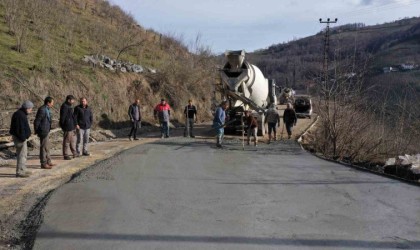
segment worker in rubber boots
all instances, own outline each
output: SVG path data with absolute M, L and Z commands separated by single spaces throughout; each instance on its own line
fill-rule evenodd
M 253 116 L 251 111 L 250 110 L 246 110 L 244 113 L 245 117 L 244 116 L 245 121 L 244 121 L 247 127 L 247 145 L 250 145 L 250 139 L 251 135 L 253 135 L 254 141 L 254 146 L 257 147 L 258 140 L 257 136 L 258 130 L 258 123 L 257 119 Z
M 273 138 L 275 142 L 277 138 L 276 128 L 280 126 L 280 116 L 275 108 L 275 106 L 273 103 L 268 110 L 267 113 L 265 122 L 268 123 L 268 133 L 269 139 L 268 143 L 270 143 L 272 138 Z M 274 133 L 274 137 L 273 137 L 272 136 L 272 132 Z
M 213 125 L 212 126 L 216 131 L 216 137 L 217 141 L 216 142 L 216 146 L 220 148 L 222 147 L 222 145 L 224 134 L 224 128 L 226 117 L 226 111 L 229 106 L 229 104 L 227 101 L 223 101 L 220 106 L 216 109 L 213 121 Z
M 291 139 L 292 131 L 293 126 L 296 126 L 297 120 L 296 112 L 295 111 L 290 103 L 287 103 L 287 106 L 285 110 L 284 109 L 283 120 L 284 124 L 285 124 L 288 135 L 288 139 Z
M 31 101 L 26 101 L 22 104 L 21 108 L 16 111 L 13 115 L 11 121 L 10 130 L 9 132 L 12 136 L 14 144 L 16 149 L 17 161 L 16 173 L 16 177 L 24 178 L 29 177 L 31 173 L 27 171 L 26 164 L 28 151 L 27 142 L 31 134 L 30 126 L 28 120 L 28 114 L 32 113 L 32 110 L 34 106 Z

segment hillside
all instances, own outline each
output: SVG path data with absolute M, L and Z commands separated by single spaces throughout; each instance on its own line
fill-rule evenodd
M 323 57 L 325 32 L 323 31 L 315 35 L 286 43 L 278 44 L 250 53 L 248 59 L 261 68 L 267 78 L 274 78 L 279 86 L 288 86 L 313 95 L 317 113 L 321 115 L 322 122 L 313 136 L 311 148 L 333 158 L 356 160 L 362 161 L 380 159 L 406 153 L 418 153 L 420 137 L 420 31 L 420 18 L 408 18 L 397 21 L 373 26 L 366 26 L 360 23 L 331 27 L 328 71 L 329 83 L 323 82 Z
M 362 24 L 350 24 L 331 28 L 329 61 L 341 62 L 350 58 L 360 69 L 368 58 L 369 60 L 368 68 L 371 77 L 372 76 L 382 73 L 383 68 L 393 66 L 404 64 L 420 64 L 420 18 L 410 18 L 384 24 L 372 26 L 366 26 Z M 268 77 L 276 79 L 279 85 L 286 86 L 291 86 L 297 88 L 303 88 L 312 83 L 322 70 L 324 31 L 315 35 L 286 43 L 273 45 L 268 48 L 257 51 L 249 55 L 250 60 L 259 66 Z M 354 69 L 348 69 L 349 72 Z
M 417 105 L 420 95 L 420 17 L 416 18 L 409 18 L 393 22 L 372 26 L 366 26 L 362 24 L 350 24 L 331 28 L 329 61 L 329 75 L 333 78 L 341 78 L 351 75 L 357 76 L 358 80 L 363 81 L 369 98 L 376 100 L 389 99 L 389 102 L 398 102 L 400 97 L 406 96 L 408 102 Z M 260 50 L 249 54 L 249 60 L 259 66 L 267 77 L 275 79 L 278 85 L 292 87 L 296 89 L 306 90 L 314 94 L 321 75 L 323 71 L 324 30 L 316 35 L 281 44 L 273 45 L 266 49 Z M 417 107 L 412 113 L 420 117 L 420 111 Z M 380 104 L 373 102 L 375 106 Z M 393 106 L 388 108 L 393 110 Z
M 175 37 L 159 34 L 151 30 L 147 30 L 135 22 L 133 17 L 123 12 L 120 8 L 102 0 L 0 0 L 0 87 L 2 91 L 0 98 L 0 112 L 14 110 L 25 99 L 32 99 L 36 106 L 40 106 L 44 97 L 51 94 L 56 100 L 56 110 L 63 101 L 66 95 L 72 94 L 78 97 L 86 96 L 96 116 L 96 124 L 105 127 L 115 126 L 127 119 L 127 108 L 134 98 L 140 98 L 146 122 L 152 122 L 152 110 L 154 105 L 158 103 L 161 97 L 166 97 L 175 111 L 175 120 L 182 120 L 182 107 L 191 97 L 201 110 L 209 110 L 210 101 L 208 95 L 211 85 L 207 83 L 215 78 L 207 68 L 214 68 L 211 60 L 207 60 L 210 54 L 207 50 L 197 45 L 197 51 L 193 54 Z M 92 64 L 82 61 L 83 57 L 91 54 L 97 57 L 109 57 L 117 62 L 111 70 Z M 139 65 L 144 69 L 142 73 L 124 72 L 117 67 L 126 63 Z M 8 126 L 9 119 L 3 119 L 0 123 L 1 128 Z M 200 117 L 206 118 L 208 112 Z

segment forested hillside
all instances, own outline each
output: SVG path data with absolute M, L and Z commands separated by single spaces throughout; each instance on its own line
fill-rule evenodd
M 417 70 L 420 63 L 420 18 L 409 18 L 385 24 L 371 26 L 366 26 L 360 23 L 343 25 L 331 28 L 329 57 L 331 70 L 338 66 L 341 66 L 351 58 L 351 67 L 346 67 L 347 73 L 354 71 L 366 70 L 365 63 L 368 62 L 367 68 L 371 76 L 379 75 L 383 72 L 383 68 L 392 66 L 397 67 L 403 64 L 412 64 L 417 65 Z M 276 79 L 279 85 L 300 88 L 304 88 L 315 82 L 322 72 L 324 44 L 324 30 L 316 35 L 285 43 L 273 45 L 268 48 L 257 51 L 249 55 L 250 60 L 259 66 L 268 77 Z
M 211 75 L 212 61 L 208 59 L 210 52 L 199 44 L 195 44 L 193 55 L 175 35 L 164 35 L 145 29 L 135 21 L 133 17 L 123 12 L 120 8 L 102 0 L 0 0 L 0 111 L 14 110 L 24 99 L 32 99 L 36 106 L 40 106 L 44 97 L 50 95 L 57 99 L 56 109 L 68 94 L 87 97 L 95 113 L 97 124 L 107 127 L 126 119 L 127 108 L 134 98 L 140 98 L 146 120 L 150 120 L 153 106 L 164 96 L 175 109 L 175 119 L 181 119 L 182 107 L 190 97 L 197 103 L 199 108 L 204 111 L 209 110 L 209 96 L 211 82 L 215 77 Z M 81 60 L 87 55 L 102 58 L 111 58 L 115 64 L 94 64 Z M 133 64 L 141 66 L 142 73 L 124 72 L 118 68 L 122 64 Z M 0 126 L 5 127 L 9 121 L 0 121 Z
M 328 56 L 328 81 L 324 81 L 323 59 L 325 30 L 315 35 L 286 43 L 277 44 L 265 49 L 249 54 L 249 60 L 259 66 L 268 78 L 275 78 L 278 85 L 291 87 L 313 95 L 317 111 L 321 116 L 322 123 L 314 136 L 314 150 L 319 151 L 328 156 L 353 161 L 363 161 L 412 152 L 418 153 L 420 136 L 420 18 L 407 18 L 398 21 L 372 26 L 366 26 L 360 23 L 331 27 L 330 34 L 330 44 Z

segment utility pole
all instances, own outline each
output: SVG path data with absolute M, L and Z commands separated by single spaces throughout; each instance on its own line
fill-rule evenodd
M 336 17 L 333 21 L 329 19 L 328 17 L 326 21 L 323 21 L 321 17 L 319 20 L 320 23 L 324 23 L 326 24 L 326 28 L 324 40 L 324 51 L 323 60 L 324 86 L 324 91 L 328 92 L 327 93 L 326 94 L 327 99 L 329 97 L 329 93 L 328 82 L 329 81 L 328 76 L 328 54 L 329 50 L 330 26 L 331 23 L 337 23 L 338 19 Z
M 324 22 L 321 17 L 319 20 L 320 24 L 325 23 L 326 27 L 324 41 L 324 52 L 323 69 L 324 79 L 321 78 L 321 94 L 323 95 L 325 104 L 325 117 L 324 117 L 327 121 L 331 121 L 330 114 L 330 99 L 331 91 L 329 82 L 328 67 L 328 60 L 329 56 L 328 54 L 329 50 L 330 26 L 331 23 L 336 23 L 338 19 L 336 17 L 333 21 L 328 18 Z M 331 136 L 332 132 L 330 126 L 326 126 L 324 130 L 324 153 L 326 152 Z M 322 99 L 320 95 L 320 104 Z M 335 147 L 334 149 L 334 157 L 335 155 Z

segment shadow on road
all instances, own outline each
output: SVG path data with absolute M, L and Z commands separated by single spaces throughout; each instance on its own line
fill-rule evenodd
M 399 239 L 398 241 L 374 241 L 360 240 L 338 239 L 315 239 L 293 238 L 266 238 L 252 237 L 206 236 L 157 235 L 120 234 L 102 233 L 85 233 L 63 232 L 39 232 L 36 238 L 63 239 L 90 240 L 97 240 L 116 241 L 116 240 L 140 242 L 170 242 L 203 243 L 208 243 L 254 245 L 288 246 L 326 247 L 350 247 L 370 249 L 375 248 L 379 249 L 410 248 L 420 248 L 420 241 L 407 241 Z
M 398 184 L 398 182 L 392 181 L 374 181 L 370 180 L 366 181 L 356 181 L 358 180 L 352 181 L 353 180 L 347 181 L 315 181 L 313 182 L 305 180 L 298 180 L 294 181 L 263 181 L 241 182 L 220 182 L 217 184 L 236 185 L 295 185 L 299 186 L 304 185 L 339 185 L 360 184 L 370 184 L 368 185 L 375 184 Z
M 173 150 L 177 150 L 185 148 L 203 148 L 216 149 L 223 152 L 233 151 L 244 152 L 253 152 L 264 155 L 299 155 L 305 152 L 300 148 L 299 144 L 293 141 L 279 141 L 270 144 L 260 143 L 257 148 L 252 145 L 245 145 L 243 149 L 242 145 L 242 141 L 240 139 L 232 138 L 228 138 L 224 141 L 222 149 L 217 148 L 214 140 L 211 140 L 199 138 L 194 139 L 190 138 L 178 137 L 173 137 L 175 138 L 164 139 L 153 142 L 148 144 L 156 145 L 160 145 L 170 147 L 177 147 Z

